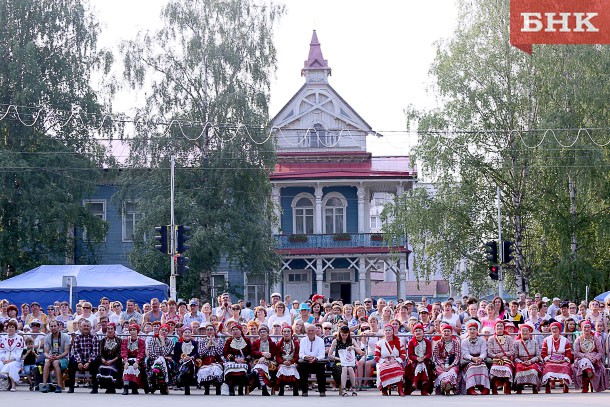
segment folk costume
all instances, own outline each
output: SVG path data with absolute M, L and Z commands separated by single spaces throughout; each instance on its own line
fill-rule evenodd
M 496 324 L 496 333 L 488 339 L 487 354 L 491 360 L 490 377 L 492 394 L 497 394 L 497 387 L 503 386 L 505 394 L 510 394 L 511 390 L 511 386 L 513 379 L 513 361 L 514 351 L 513 347 L 514 341 L 510 335 L 504 333 L 504 321 L 498 321 Z M 502 325 L 500 333 L 498 333 L 498 325 Z
M 540 352 L 540 348 L 537 340 L 531 336 L 527 339 L 523 339 L 523 330 L 527 329 L 530 333 L 534 331 L 534 326 L 529 323 L 525 323 L 520 326 L 521 335 L 515 341 L 513 345 L 515 366 L 514 385 L 519 395 L 525 385 L 531 385 L 534 394 L 537 394 L 540 388 L 540 378 L 542 373 Z
M 387 395 L 387 387 L 396 384 L 399 388 L 399 394 L 402 393 L 402 386 L 404 374 L 404 370 L 403 365 L 407 357 L 405 347 L 401 345 L 399 337 L 394 336 L 389 341 L 385 338 L 379 340 L 376 345 L 374 359 L 377 364 L 377 387 L 381 390 L 384 395 Z M 391 325 L 385 325 L 392 328 Z
M 130 387 L 133 394 L 138 394 L 138 387 L 144 387 L 146 392 L 148 391 L 145 363 L 146 353 L 146 344 L 144 339 L 139 337 L 134 340 L 129 336 L 122 341 L 121 348 L 121 357 L 124 363 L 123 370 L 123 386 L 124 388 L 123 395 L 127 395 Z M 130 324 L 129 330 L 135 329 L 139 333 L 139 324 Z
M 276 362 L 278 363 L 277 378 L 277 384 L 279 387 L 279 391 L 278 395 L 282 396 L 284 393 L 284 385 L 289 385 L 293 386 L 293 394 L 298 396 L 298 384 L 300 377 L 297 367 L 297 363 L 299 358 L 299 342 L 292 338 L 292 333 L 290 339 L 286 340 L 284 337 L 277 343 L 276 352 Z M 286 327 L 282 329 L 291 329 Z
M 196 361 L 198 354 L 198 345 L 197 341 L 191 339 L 187 340 L 182 338 L 175 344 L 174 353 L 174 363 L 177 367 L 177 372 L 176 383 L 177 387 L 184 387 L 185 395 L 190 395 L 190 386 L 196 382 L 195 374 L 198 366 Z M 183 336 L 185 331 L 191 332 L 190 328 L 186 328 L 183 332 Z
M 460 372 L 459 365 L 461 358 L 461 341 L 453 335 L 449 338 L 442 337 L 435 343 L 433 353 L 433 359 L 436 369 L 435 390 L 437 394 L 442 394 L 449 395 L 452 391 L 455 395 L 459 393 Z M 453 329 L 450 325 L 446 324 L 442 326 L 442 331 L 449 329 L 453 333 Z
M 273 378 L 277 370 L 277 362 L 275 361 L 276 345 L 267 335 L 267 338 L 264 342 L 260 337 L 252 342 L 252 357 L 254 361 L 252 372 L 261 388 L 264 396 L 269 396 L 268 388 L 273 387 Z M 267 326 L 263 326 L 260 330 L 268 330 Z M 267 353 L 271 355 L 268 358 L 263 355 Z
M 249 370 L 249 362 L 252 350 L 250 341 L 246 338 L 242 336 L 237 337 L 233 336 L 226 340 L 223 353 L 226 361 L 224 365 L 224 381 L 229 387 L 229 394 L 234 396 L 234 385 L 238 384 L 238 394 L 243 396 L 243 387 L 246 383 Z M 238 326 L 234 326 L 231 330 L 238 329 L 242 329 Z M 243 359 L 244 361 L 238 362 L 237 359 Z
M 577 338 L 574 344 L 574 360 L 573 368 L 575 389 L 582 389 L 582 392 L 588 392 L 590 385 L 593 392 L 600 392 L 608 389 L 608 380 L 605 368 L 603 364 L 603 348 L 600 339 L 591 333 L 591 322 L 587 320 L 582 322 L 581 326 L 588 325 L 589 327 L 588 333 L 585 333 Z
M 570 343 L 565 337 L 561 336 L 550 335 L 544 339 L 541 352 L 541 356 L 544 362 L 542 376 L 542 384 L 546 386 L 545 392 L 550 393 L 550 380 L 557 380 L 563 381 L 564 387 L 564 392 L 568 393 L 568 385 L 573 383 L 571 365 L 572 355 L 572 351 Z M 552 330 L 556 329 L 559 333 L 561 330 L 561 323 L 554 322 L 550 325 Z
M 407 352 L 408 358 L 405 370 L 406 393 L 409 394 L 414 390 L 420 389 L 422 395 L 428 395 L 432 392 L 433 386 L 433 375 L 434 371 L 432 362 L 433 350 L 433 346 L 431 341 L 425 338 L 418 340 L 414 335 L 409 341 L 407 345 Z M 424 330 L 423 324 L 416 324 L 413 328 L 414 332 L 419 329 Z M 421 357 L 424 361 L 418 361 Z
M 198 341 L 198 357 L 201 362 L 201 366 L 198 371 L 197 376 L 198 383 L 204 387 L 204 395 L 209 395 L 210 384 L 216 385 L 216 395 L 220 395 L 222 391 L 220 387 L 223 381 L 224 375 L 223 363 L 224 345 L 224 341 L 220 338 L 207 336 L 202 338 Z
M 490 384 L 489 372 L 485 360 L 487 357 L 487 340 L 477 335 L 474 339 L 468 337 L 462 340 L 461 347 L 462 384 L 461 389 L 462 394 L 476 394 L 477 388 L 483 394 L 489 394 Z M 472 326 L 478 330 L 479 326 L 476 321 L 470 321 L 467 326 L 468 329 Z
M 22 362 L 21 358 L 23 351 L 25 348 L 25 343 L 24 338 L 15 332 L 13 335 L 0 335 L 0 373 L 8 375 L 15 383 L 18 383 L 20 379 L 19 373 L 22 366 Z
M 106 388 L 106 393 L 116 393 L 117 385 L 121 385 L 120 379 L 122 378 L 122 366 L 121 353 L 122 339 L 116 336 L 111 337 L 107 336 L 100 340 L 100 365 L 97 376 L 102 388 Z M 110 323 L 107 325 L 115 325 L 114 323 Z

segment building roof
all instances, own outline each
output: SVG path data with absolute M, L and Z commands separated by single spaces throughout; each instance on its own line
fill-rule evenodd
M 416 175 L 416 168 L 412 165 L 410 157 L 406 156 L 396 156 L 374 157 L 358 161 L 353 160 L 345 161 L 341 161 L 334 157 L 332 162 L 304 162 L 298 161 L 299 156 L 297 152 L 292 154 L 296 160 L 288 162 L 284 161 L 290 153 L 284 153 L 281 158 L 278 153 L 278 161 L 273 172 L 270 177 L 271 181 L 301 179 L 357 178 L 414 178 Z M 325 155 L 319 152 L 315 154 L 321 158 Z M 332 156 L 340 156 L 341 153 L 333 152 Z M 353 153 L 345 153 L 346 156 Z
M 312 38 L 310 44 L 310 48 L 308 58 L 304 63 L 304 67 L 302 73 L 306 70 L 316 69 L 317 70 L 328 70 L 330 75 L 330 69 L 328 65 L 328 61 L 324 59 L 322 53 L 320 44 L 315 30 L 313 30 Z

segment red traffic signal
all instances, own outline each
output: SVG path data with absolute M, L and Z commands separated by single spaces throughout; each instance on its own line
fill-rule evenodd
M 489 277 L 493 280 L 499 280 L 499 267 L 495 265 L 492 265 L 488 267 L 489 269 Z

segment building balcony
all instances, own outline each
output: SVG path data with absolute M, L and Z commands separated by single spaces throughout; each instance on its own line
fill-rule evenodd
M 342 253 L 351 254 L 376 252 L 381 253 L 393 251 L 405 252 L 405 240 L 387 242 L 382 233 L 342 233 L 340 234 L 311 234 L 275 235 L 277 242 L 277 248 L 278 252 L 288 254 L 321 254 Z

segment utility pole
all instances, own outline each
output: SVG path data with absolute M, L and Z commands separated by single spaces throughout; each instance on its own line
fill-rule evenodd
M 176 259 L 175 255 L 176 251 L 176 232 L 174 214 L 174 180 L 175 158 L 173 155 L 171 159 L 170 204 L 171 208 L 170 223 L 170 245 L 171 257 L 170 280 L 170 299 L 176 300 L 177 296 L 176 279 L 176 267 L 175 265 Z
M 503 254 L 502 234 L 501 221 L 501 195 L 500 188 L 501 187 L 497 186 L 497 211 L 498 233 L 498 243 L 499 259 L 504 259 Z M 498 266 L 499 270 L 498 297 L 503 298 L 504 285 L 503 280 L 504 280 L 503 275 L 502 261 L 500 260 Z

